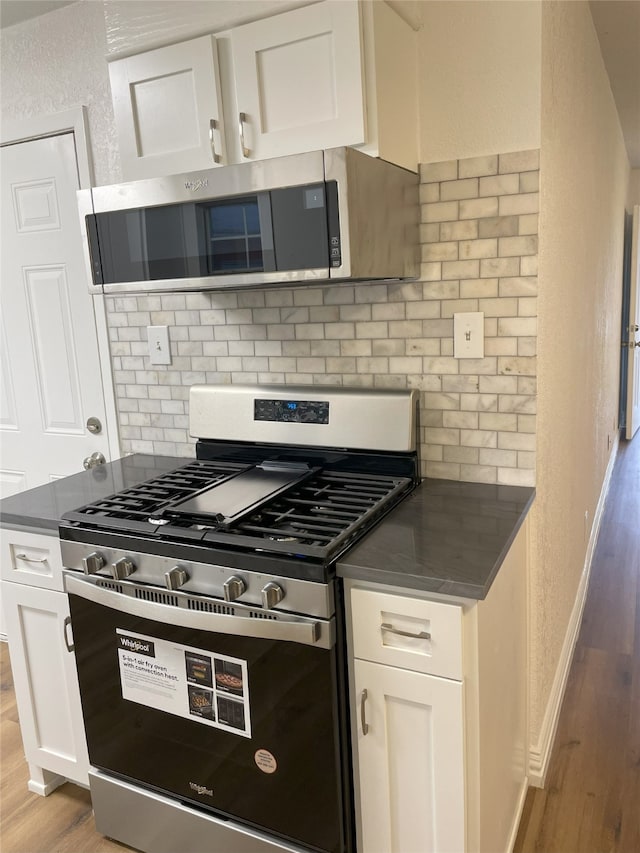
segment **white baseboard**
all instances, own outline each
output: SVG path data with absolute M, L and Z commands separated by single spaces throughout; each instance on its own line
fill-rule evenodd
M 47 796 L 67 781 L 66 777 L 52 774 L 48 774 L 50 775 L 46 782 L 30 778 L 27 785 L 28 790 L 43 797 Z
M 530 746 L 529 759 L 529 784 L 536 787 L 544 787 L 548 767 L 575 646 L 582 619 L 592 562 L 606 500 L 617 455 L 620 435 L 616 433 L 594 518 L 584 564 L 555 676 L 544 717 L 538 742 Z

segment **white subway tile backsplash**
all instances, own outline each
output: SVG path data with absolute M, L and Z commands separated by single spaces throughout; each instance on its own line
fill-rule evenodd
M 453 160 L 427 164 L 420 164 L 420 179 L 421 183 L 428 183 L 452 180 L 458 178 L 458 161 Z
M 520 176 L 517 172 L 513 174 L 506 174 L 480 178 L 479 196 L 499 196 L 509 194 L 514 194 L 520 192 Z
M 460 178 L 473 177 L 478 177 L 497 174 L 498 168 L 498 155 L 477 157 L 460 160 L 458 164 L 458 175 Z M 440 179 L 445 181 L 445 178 Z
M 449 201 L 447 202 L 441 202 L 426 204 L 421 207 L 422 222 L 429 223 L 450 221 L 458 219 L 458 201 Z M 531 211 L 522 211 L 526 213 Z M 472 217 L 463 217 L 467 219 Z
M 479 186 L 477 178 L 468 178 L 459 180 L 442 182 L 440 185 L 440 198 L 442 201 L 477 198 L 478 194 L 478 188 Z
M 504 216 L 524 214 L 533 214 L 538 212 L 539 206 L 539 197 L 538 193 L 522 193 L 524 194 L 500 196 L 498 209 L 500 216 Z
M 525 151 L 504 153 L 499 155 L 499 173 L 512 172 L 525 172 L 539 169 L 539 149 L 532 149 Z
M 434 227 L 439 227 L 439 239 L 444 242 L 462 240 L 474 240 L 478 238 L 479 224 L 478 220 L 470 219 L 466 220 L 453 222 L 444 222 Z
M 498 197 L 488 197 L 459 201 L 460 211 L 459 217 L 461 220 L 468 219 L 479 219 L 485 217 L 493 217 L 498 215 L 499 210 Z M 458 217 L 448 217 L 452 219 Z

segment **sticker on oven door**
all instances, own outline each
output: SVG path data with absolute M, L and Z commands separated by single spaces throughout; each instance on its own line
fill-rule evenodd
M 269 751 L 265 749 L 260 749 L 255 752 L 254 760 L 258 768 L 264 773 L 269 774 L 276 772 L 277 768 L 277 762 L 275 756 Z
M 246 737 L 251 737 L 251 732 L 247 661 L 139 634 L 122 629 L 115 629 L 123 699 L 211 726 Z

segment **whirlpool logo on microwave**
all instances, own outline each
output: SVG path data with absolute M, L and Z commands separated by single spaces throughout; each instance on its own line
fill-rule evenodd
M 201 189 L 206 189 L 208 186 L 208 178 L 200 178 L 196 179 L 186 180 L 184 183 L 185 189 L 195 192 L 199 191 Z
M 124 635 L 118 635 L 118 639 L 119 647 L 128 651 L 138 654 L 146 655 L 150 657 L 155 657 L 155 644 L 150 641 L 140 639 L 136 637 L 132 637 Z

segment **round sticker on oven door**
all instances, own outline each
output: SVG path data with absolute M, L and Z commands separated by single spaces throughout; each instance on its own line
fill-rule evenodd
M 255 752 L 254 759 L 257 766 L 263 773 L 272 774 L 277 770 L 277 762 L 274 755 L 266 749 L 260 749 Z

